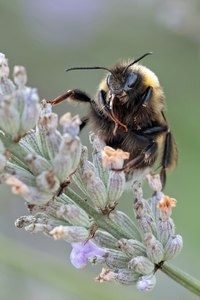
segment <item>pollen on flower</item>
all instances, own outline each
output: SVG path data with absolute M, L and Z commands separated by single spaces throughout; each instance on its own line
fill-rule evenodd
M 59 240 L 60 239 L 65 235 L 66 235 L 66 231 L 62 225 L 55 227 L 54 229 L 50 231 L 50 235 L 52 235 L 55 240 Z
M 161 199 L 157 204 L 157 208 L 159 208 L 164 215 L 168 218 L 169 218 L 172 212 L 172 208 L 176 206 L 176 201 L 177 203 L 176 199 L 172 198 L 168 197 L 170 196 L 164 195 Z
M 27 186 L 19 180 L 13 176 L 11 176 L 7 178 L 6 182 L 7 184 L 12 186 L 12 192 L 15 194 L 22 195 L 24 196 L 28 194 L 29 192 L 29 190 Z
M 129 158 L 130 154 L 128 152 L 124 152 L 124 151 L 120 149 L 116 149 L 116 150 L 111 147 L 107 146 L 105 146 L 102 151 L 102 158 L 103 166 L 106 167 L 107 167 L 113 164 L 123 164 L 123 162 L 124 160 Z
M 102 270 L 100 274 L 95 279 L 95 281 L 100 282 L 100 283 L 112 281 L 116 279 L 117 275 L 117 274 L 113 272 L 108 269 L 104 268 L 102 268 Z

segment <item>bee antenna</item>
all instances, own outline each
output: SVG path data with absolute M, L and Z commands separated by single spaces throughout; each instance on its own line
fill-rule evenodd
M 75 70 L 98 70 L 96 69 L 104 70 L 108 71 L 110 73 L 115 77 L 113 73 L 110 69 L 109 69 L 105 67 L 96 66 L 92 67 L 73 67 L 65 69 L 66 73 L 67 72 Z
M 135 60 L 131 63 L 124 69 L 123 74 L 125 74 L 129 67 L 141 60 L 145 57 L 149 55 L 152 55 L 154 53 L 152 52 L 148 52 L 142 55 L 142 56 Z

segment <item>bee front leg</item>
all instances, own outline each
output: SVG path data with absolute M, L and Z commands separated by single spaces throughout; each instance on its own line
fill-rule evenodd
M 97 98 L 99 107 L 111 118 L 112 118 L 111 112 L 109 107 L 106 101 L 106 92 L 104 90 L 100 90 L 98 94 L 98 97 Z
M 121 171 L 128 172 L 132 169 L 138 169 L 143 168 L 147 166 L 151 166 L 154 162 L 156 158 L 157 154 L 158 146 L 157 142 L 154 140 L 152 140 L 148 146 L 136 157 L 135 158 L 124 165 L 123 168 L 119 169 L 113 169 L 116 171 Z
M 54 105 L 55 105 L 64 101 L 65 99 L 66 101 L 69 97 L 72 100 L 79 102 L 91 102 L 91 97 L 84 92 L 80 90 L 76 89 L 72 90 L 68 90 L 66 93 L 59 96 L 52 100 L 46 102 Z
M 49 101 L 46 102 L 52 104 L 50 105 L 55 105 L 64 101 L 65 99 L 66 101 L 69 97 L 72 100 L 79 102 L 90 102 L 92 101 L 90 97 L 84 92 L 80 90 L 76 89 L 72 90 L 68 90 L 65 94 L 59 96 L 53 100 Z M 85 116 L 81 118 L 80 132 L 87 124 L 89 120 L 90 119 L 86 116 Z
M 89 121 L 89 117 L 85 116 L 81 118 L 80 131 L 86 126 Z
M 149 85 L 141 96 L 140 102 L 140 106 L 141 105 L 144 107 L 146 107 L 152 96 L 153 92 L 153 88 L 150 86 Z

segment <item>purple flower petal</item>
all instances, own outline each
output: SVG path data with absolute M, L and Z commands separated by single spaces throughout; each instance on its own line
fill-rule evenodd
M 70 256 L 70 260 L 73 265 L 77 268 L 82 268 L 86 266 L 88 258 L 96 255 L 100 256 L 104 256 L 102 255 L 105 254 L 105 251 L 96 245 L 96 244 L 89 240 L 89 241 L 85 243 L 81 242 L 77 243 L 72 243 L 72 250 Z

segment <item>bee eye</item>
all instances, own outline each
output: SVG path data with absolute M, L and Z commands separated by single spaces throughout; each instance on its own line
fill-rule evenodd
M 130 73 L 127 79 L 126 86 L 127 84 L 128 88 L 133 88 L 138 78 L 138 75 L 135 73 Z

